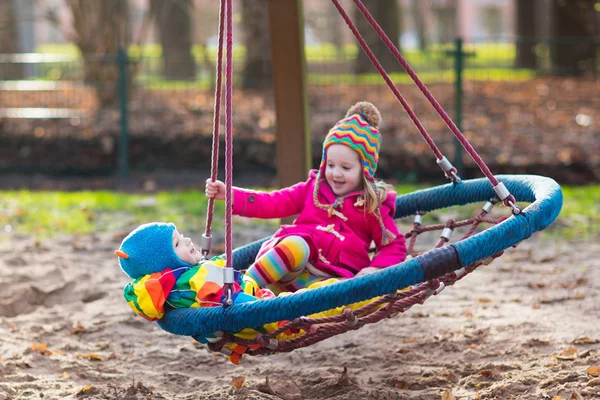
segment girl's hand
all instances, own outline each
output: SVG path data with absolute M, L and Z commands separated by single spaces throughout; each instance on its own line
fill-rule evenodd
M 217 200 L 225 200 L 225 194 L 226 188 L 224 183 L 218 180 L 217 179 L 214 183 L 210 178 L 206 180 L 205 195 L 209 198 L 213 198 Z

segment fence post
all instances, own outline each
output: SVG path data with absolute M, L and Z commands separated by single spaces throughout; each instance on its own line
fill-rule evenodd
M 463 50 L 463 42 L 462 38 L 457 38 L 455 41 L 455 50 L 454 54 L 455 58 L 455 80 L 454 84 L 455 88 L 454 103 L 454 120 L 458 129 L 462 132 L 462 116 L 463 94 L 463 87 L 462 82 L 464 65 L 463 60 L 464 55 Z M 455 146 L 454 161 L 453 163 L 457 171 L 462 171 L 462 156 L 463 150 L 459 141 L 455 139 Z
M 128 143 L 128 106 L 127 87 L 128 83 L 127 70 L 128 61 L 126 51 L 120 46 L 117 53 L 117 62 L 119 77 L 119 87 L 120 113 L 121 118 L 120 123 L 119 158 L 119 175 L 121 179 L 127 179 L 129 174 Z

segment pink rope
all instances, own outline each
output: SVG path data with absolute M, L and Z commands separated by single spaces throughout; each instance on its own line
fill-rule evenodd
M 226 148 L 225 161 L 226 165 L 225 172 L 226 190 L 225 197 L 226 203 L 225 212 L 226 216 L 225 221 L 226 228 L 225 243 L 227 267 L 232 267 L 232 209 L 232 181 L 233 159 L 232 122 L 232 49 L 233 43 L 232 20 L 232 0 L 225 0 L 227 8 L 226 13 L 227 32 L 226 55 L 226 84 L 225 99 L 226 121 Z
M 398 49 L 375 20 L 364 5 L 361 0 L 354 0 L 354 2 L 364 16 L 383 41 L 418 87 L 458 140 L 479 167 L 483 174 L 489 179 L 493 186 L 497 186 L 499 182 L 484 162 L 452 120 L 426 87 L 400 53 Z M 513 204 L 515 200 L 510 194 Z M 338 0 L 331 0 L 336 4 Z
M 211 181 L 215 182 L 217 178 L 218 172 L 219 142 L 219 124 L 221 104 L 222 74 L 223 45 L 224 23 L 224 9 L 226 0 L 221 0 L 219 18 L 218 46 L 218 50 L 216 70 L 216 75 L 215 100 L 214 107 L 213 130 L 211 177 Z M 211 232 L 211 228 L 214 212 L 214 198 L 210 198 L 208 202 L 208 206 L 205 232 L 205 236 L 209 237 Z M 202 249 L 206 250 L 210 249 Z
M 387 73 L 366 43 L 364 39 L 344 9 L 340 4 L 338 0 L 332 0 L 333 3 L 346 23 L 353 33 L 362 48 L 394 94 L 410 118 L 421 134 L 424 139 L 435 154 L 436 158 L 441 160 L 443 156 L 441 152 L 437 147 L 407 102 L 396 87 Z

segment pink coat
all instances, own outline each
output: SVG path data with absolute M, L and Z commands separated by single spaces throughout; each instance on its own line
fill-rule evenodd
M 372 214 L 366 214 L 363 207 L 355 203 L 362 191 L 353 192 L 345 197 L 342 206 L 336 209 L 347 217 L 346 221 L 333 213 L 330 217 L 328 212 L 317 207 L 313 200 L 313 191 L 316 180 L 316 169 L 309 173 L 308 180 L 283 189 L 268 193 L 237 188 L 233 188 L 233 213 L 245 217 L 266 219 L 275 218 L 283 218 L 299 214 L 292 225 L 284 225 L 274 234 L 273 238 L 264 243 L 259 253 L 260 256 L 279 242 L 282 238 L 292 235 L 300 236 L 306 239 L 311 248 L 310 263 L 316 270 L 311 270 L 315 275 L 341 277 L 352 277 L 360 270 L 369 266 L 383 268 L 397 264 L 403 261 L 406 255 L 405 237 L 398 230 L 394 221 L 396 193 L 389 191 L 386 199 L 380 207 L 381 216 L 385 227 L 397 238 L 387 245 L 381 246 L 382 230 L 378 219 Z M 324 182 L 319 185 L 319 199 L 322 204 L 332 204 L 337 199 L 329 185 Z M 377 249 L 374 258 L 370 259 L 368 251 L 373 241 Z

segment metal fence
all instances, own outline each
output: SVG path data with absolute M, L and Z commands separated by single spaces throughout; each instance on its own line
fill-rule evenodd
M 1 136 L 24 137 L 40 140 L 56 137 L 71 138 L 65 143 L 75 149 L 75 141 L 95 138 L 95 145 L 104 148 L 107 157 L 101 164 L 112 163 L 112 170 L 119 165 L 123 174 L 127 173 L 130 142 L 125 146 L 128 139 L 151 134 L 160 139 L 166 136 L 207 137 L 211 135 L 214 82 L 214 51 L 196 55 L 197 78 L 193 81 L 174 81 L 165 79 L 161 57 L 131 51 L 127 54 L 83 57 L 76 55 L 34 54 L 0 55 L 0 102 Z M 586 61 L 569 66 L 553 64 L 552 53 L 568 47 L 580 46 L 584 39 L 523 39 L 519 41 L 503 38 L 491 42 L 487 37 L 485 42 L 473 38 L 464 41 L 431 45 L 425 50 L 407 50 L 402 52 L 414 69 L 460 125 L 464 117 L 466 131 L 476 131 L 481 118 L 491 118 L 476 112 L 489 91 L 507 91 L 507 96 L 496 106 L 498 112 L 510 112 L 521 104 L 518 97 L 532 94 L 518 91 L 532 85 L 543 97 L 552 91 L 544 106 L 532 111 L 533 119 L 524 126 L 520 120 L 502 129 L 521 129 L 526 133 L 547 128 L 558 108 L 574 115 L 576 130 L 583 131 L 590 128 L 589 119 L 598 105 L 591 91 L 581 93 L 580 89 L 597 87 L 600 63 L 600 46 L 590 38 L 588 45 L 593 47 L 594 55 Z M 353 47 L 341 49 L 320 46 L 306 49 L 308 88 L 313 137 L 323 135 L 329 125 L 356 99 L 372 99 L 394 104 L 379 74 L 353 74 L 358 49 Z M 272 94 L 269 88 L 243 90 L 239 88 L 244 60 L 238 57 L 234 59 L 235 82 L 234 117 L 238 136 L 266 142 L 273 142 L 275 125 Z M 408 76 L 401 71 L 391 71 L 391 77 L 426 123 L 435 117 L 420 97 Z M 387 120 L 398 141 L 407 140 L 410 124 L 397 106 L 396 113 L 388 113 Z M 0 171 L 21 168 L 18 161 L 35 156 L 20 148 L 12 148 L 14 155 L 0 152 Z M 580 96 L 576 102 L 569 96 L 563 96 L 552 88 L 545 88 L 542 80 L 563 79 L 577 86 L 573 95 Z M 528 67 L 519 67 L 518 53 L 524 47 L 530 54 Z M 491 136 L 502 134 L 499 129 L 487 126 L 479 131 Z M 434 133 L 443 130 L 438 121 L 432 123 Z M 4 146 L 20 146 L 15 139 Z M 82 162 L 81 157 L 72 157 L 71 163 Z M 442 140 L 447 147 L 452 142 L 451 138 Z M 417 137 L 414 148 L 422 146 Z

